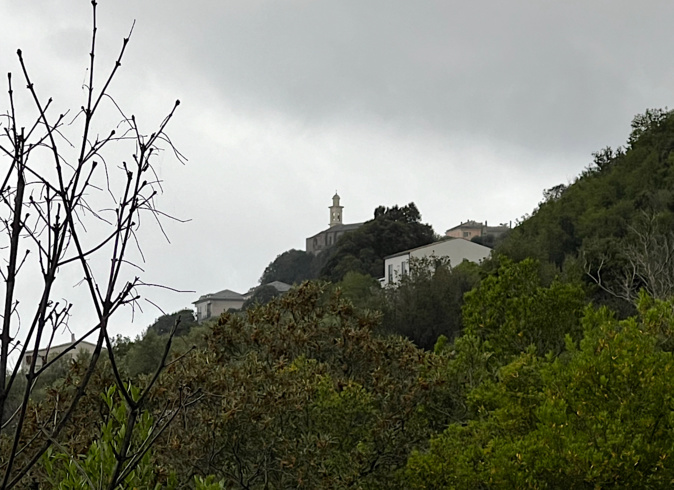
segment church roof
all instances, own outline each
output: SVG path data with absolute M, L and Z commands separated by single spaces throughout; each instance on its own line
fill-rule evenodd
M 337 224 L 325 229 L 318 233 L 308 238 L 310 239 L 316 237 L 324 233 L 329 232 L 344 232 L 354 230 L 363 225 L 365 223 L 363 222 L 359 223 L 345 224 Z

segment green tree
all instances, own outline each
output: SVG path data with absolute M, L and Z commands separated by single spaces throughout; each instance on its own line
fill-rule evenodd
M 379 278 L 384 276 L 384 257 L 405 250 L 428 244 L 434 241 L 435 236 L 431 225 L 421 223 L 421 215 L 413 202 L 403 207 L 394 206 L 390 208 L 380 206 L 375 210 L 374 219 L 367 222 L 357 229 L 342 236 L 331 250 L 327 251 L 326 262 L 321 271 L 321 277 L 336 282 L 340 281 L 349 271 L 353 271 Z
M 154 330 L 147 329 L 142 337 L 137 337 L 135 341 L 130 344 L 128 351 L 124 357 L 120 359 L 120 364 L 126 373 L 133 378 L 141 374 L 148 374 L 153 373 L 156 369 L 157 363 L 160 362 L 164 354 L 165 346 L 165 339 Z
M 476 336 L 482 340 L 489 343 L 495 355 L 503 361 L 508 361 L 511 356 L 517 356 L 532 345 L 540 356 L 550 352 L 558 355 L 565 347 L 565 337 L 568 333 L 575 339 L 579 339 L 581 332 L 580 320 L 586 301 L 586 296 L 582 285 L 577 283 L 563 283 L 556 280 L 548 287 L 542 286 L 541 267 L 537 261 L 527 259 L 519 263 L 515 263 L 503 258 L 497 271 L 484 279 L 475 289 L 466 294 L 463 309 L 463 321 L 466 334 Z
M 605 289 L 597 288 L 593 299 L 600 304 L 612 304 L 624 314 L 633 314 L 634 310 L 630 304 L 640 286 L 632 287 L 627 300 L 608 293 L 604 290 L 615 291 L 615 285 L 625 281 L 625 258 L 622 253 L 634 244 L 632 229 L 639 229 L 641 216 L 645 213 L 666 224 L 665 229 L 671 229 L 674 216 L 674 113 L 661 110 L 648 110 L 643 114 L 635 116 L 626 149 L 613 150 L 607 147 L 593 154 L 593 163 L 569 185 L 560 185 L 544 191 L 544 200 L 528 219 L 519 224 L 497 247 L 498 252 L 518 261 L 528 257 L 552 263 L 561 271 L 566 262 L 583 258 L 586 262 L 588 275 L 586 282 L 591 283 L 600 276 Z
M 276 297 L 283 294 L 272 285 L 263 285 L 258 287 L 257 287 L 253 294 L 243 304 L 241 309 L 245 311 L 246 310 L 256 305 L 263 305 L 267 303 Z
M 671 374 L 674 369 L 672 353 L 662 349 L 661 339 L 672 335 L 674 304 L 655 301 L 642 295 L 639 317 L 618 322 L 605 308 L 598 310 L 588 308 L 583 319 L 584 335 L 579 345 L 567 337 L 567 353 L 559 358 L 538 356 L 533 347 L 501 368 L 496 381 L 486 381 L 470 392 L 468 399 L 476 416 L 465 424 L 451 424 L 443 434 L 432 439 L 429 451 L 415 453 L 409 460 L 405 475 L 407 488 L 670 488 L 674 477 L 674 466 L 671 461 L 674 421 L 672 414 Z
M 402 335 L 410 339 L 418 346 L 428 350 L 432 349 L 441 334 L 452 340 L 462 331 L 462 316 L 461 311 L 464 293 L 471 290 L 479 281 L 478 264 L 465 263 L 453 268 L 446 259 L 430 257 L 410 261 L 410 273 L 402 277 L 399 285 L 387 287 L 384 294 L 385 300 L 383 307 L 384 314 L 382 328 L 384 332 Z
M 166 335 L 171 332 L 176 324 L 175 335 L 180 336 L 187 334 L 194 326 L 198 325 L 195 316 L 194 311 L 186 308 L 171 314 L 161 315 L 148 329 L 160 335 Z
M 260 279 L 260 284 L 263 285 L 276 281 L 283 282 L 289 284 L 298 284 L 305 280 L 316 278 L 312 265 L 314 260 L 314 256 L 304 251 L 292 249 L 277 256 L 275 260 L 266 267 Z
M 134 427 L 129 427 L 128 408 L 112 386 L 102 394 L 107 412 L 105 421 L 100 429 L 100 436 L 91 443 L 85 455 L 72 454 L 65 446 L 57 445 L 56 449 L 50 448 L 42 457 L 41 462 L 47 476 L 50 487 L 58 490 L 108 488 L 143 488 L 148 489 L 175 488 L 175 484 L 163 485 L 159 483 L 152 460 L 151 446 L 146 444 L 152 430 L 153 420 L 148 412 L 143 412 Z M 128 460 L 119 466 L 117 456 L 124 446 L 124 439 L 131 433 L 131 444 L 128 448 Z M 137 400 L 140 396 L 138 389 L 128 385 L 129 392 Z
M 140 375 L 148 375 L 154 373 L 157 365 L 162 359 L 165 353 L 166 345 L 166 335 L 158 333 L 156 328 L 149 328 L 141 335 L 137 336 L 134 342 L 127 338 L 118 337 L 113 347 L 116 356 L 118 369 L 125 375 L 135 380 Z M 171 342 L 169 354 L 170 357 L 178 357 L 190 350 L 202 347 L 206 344 L 205 337 L 210 331 L 210 327 L 208 323 L 201 325 L 195 323 L 190 328 L 183 332 L 181 336 L 175 336 Z M 192 310 L 186 310 L 189 314 Z M 167 316 L 178 315 L 179 313 Z
M 361 309 L 378 310 L 382 309 L 381 293 L 380 295 L 381 287 L 379 281 L 373 278 L 372 276 L 354 271 L 349 271 L 340 282 L 336 284 L 343 296 L 351 301 L 354 306 Z
M 183 425 L 173 425 L 165 436 L 167 451 L 155 452 L 159 463 L 176 471 L 180 481 L 185 481 L 194 471 L 224 479 L 227 488 L 395 488 L 394 471 L 403 467 L 412 448 L 424 442 L 431 434 L 428 418 L 420 408 L 430 399 L 433 383 L 426 375 L 431 356 L 401 338 L 392 337 L 381 338 L 374 333 L 378 316 L 355 311 L 351 304 L 326 285 L 307 282 L 265 305 L 248 310 L 245 314 L 223 315 L 213 328 L 207 348 L 196 351 L 181 364 L 170 367 L 162 383 L 167 387 L 180 384 L 184 393 L 202 393 L 200 402 L 191 407 Z

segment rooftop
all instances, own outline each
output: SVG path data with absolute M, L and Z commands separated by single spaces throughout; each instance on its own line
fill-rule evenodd
M 214 293 L 203 295 L 196 301 L 192 303 L 195 304 L 210 300 L 242 300 L 244 299 L 243 295 L 234 291 L 228 289 L 224 289 L 224 290 Z

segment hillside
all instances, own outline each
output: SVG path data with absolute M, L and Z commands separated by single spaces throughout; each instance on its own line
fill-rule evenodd
M 663 262 L 653 255 L 656 247 L 648 244 L 664 243 L 674 223 L 674 153 L 674 114 L 660 110 L 649 110 L 644 114 L 636 116 L 632 123 L 632 130 L 625 147 L 614 150 L 608 147 L 594 154 L 594 162 L 570 185 L 561 184 L 544 192 L 544 200 L 529 218 L 525 220 L 497 247 L 497 251 L 517 260 L 530 257 L 550 262 L 561 270 L 574 266 L 582 268 L 614 296 L 631 301 L 640 287 L 650 287 L 646 262 Z M 657 296 L 667 296 L 665 292 L 648 291 Z M 633 275 L 630 285 L 626 284 L 630 279 L 626 275 Z

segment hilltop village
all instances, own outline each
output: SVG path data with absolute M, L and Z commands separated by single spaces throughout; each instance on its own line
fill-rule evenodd
M 635 117 L 626 149 L 603 149 L 573 182 L 548 188 L 532 215 L 512 229 L 468 221 L 448 229 L 440 240 L 413 204 L 376 208 L 372 220 L 346 225 L 339 195 L 333 197 L 328 228 L 306 238 L 306 249 L 282 252 L 270 263 L 246 300 L 234 294 L 203 295 L 200 323 L 190 309 L 162 316 L 136 339 L 99 337 L 99 344 L 70 344 L 63 349 L 25 351 L 30 358 L 7 395 L 3 423 L 12 429 L 25 420 L 23 435 L 0 434 L 0 456 L 27 447 L 36 461 L 30 476 L 39 488 L 91 488 L 126 464 L 123 482 L 129 488 L 259 489 L 272 488 L 342 489 L 609 488 L 669 489 L 674 481 L 674 397 L 672 387 L 674 357 L 674 114 L 662 110 Z M 54 420 L 73 399 L 79 400 L 61 434 L 53 437 Z M 89 355 L 71 356 L 80 345 Z
M 409 273 L 411 261 L 432 257 L 445 259 L 455 266 L 465 261 L 479 263 L 491 254 L 491 245 L 510 230 L 510 225 L 489 226 L 485 223 L 468 220 L 447 230 L 440 240 L 409 249 L 399 250 L 384 257 L 383 273 L 376 278 L 381 285 L 391 287 L 398 283 L 402 277 Z M 265 297 L 269 298 L 287 292 L 293 285 L 277 280 L 273 280 L 250 288 L 247 292 L 241 293 L 228 289 L 202 295 L 194 303 L 198 322 L 217 317 L 226 311 L 239 310 L 258 293 L 263 290 L 271 292 Z M 336 245 L 342 236 L 362 227 L 366 223 L 343 223 L 343 207 L 340 203 L 341 198 L 336 192 L 332 199 L 332 204 L 329 208 L 329 227 L 306 239 L 305 253 L 315 257 L 328 254 L 330 249 Z
M 458 2 L 360 1 L 60 2 L 0 1 L 0 64 L 4 73 L 0 106 L 0 289 L 0 490 L 585 490 L 674 489 L 674 110 L 648 109 L 628 120 L 631 111 L 671 104 L 674 2 Z M 411 194 L 423 199 L 423 209 L 395 198 Z M 349 183 L 342 196 L 331 193 L 335 182 Z M 167 313 L 160 306 L 178 302 L 184 309 Z M 494 221 L 497 216 L 522 216 L 509 224 Z M 421 218 L 445 219 L 436 230 Z

